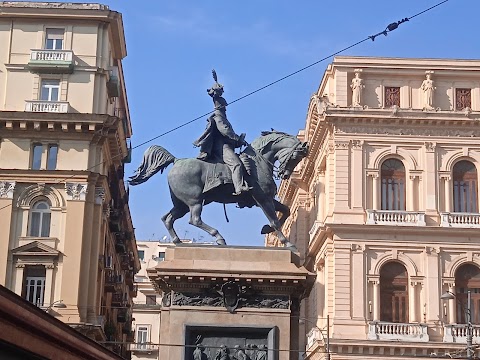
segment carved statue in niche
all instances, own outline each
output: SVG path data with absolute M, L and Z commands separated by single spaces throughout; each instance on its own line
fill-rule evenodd
M 361 69 L 355 69 L 355 76 L 352 80 L 352 82 L 350 86 L 352 90 L 352 106 L 358 107 L 359 106 L 363 106 L 361 105 L 362 99 L 362 92 L 365 87 L 363 83 L 363 79 L 360 78 Z
M 426 79 L 422 82 L 421 89 L 423 92 L 423 109 L 426 110 L 433 110 L 433 94 L 436 88 L 433 84 L 433 80 L 431 80 L 431 75 L 434 71 L 427 71 L 426 74 Z

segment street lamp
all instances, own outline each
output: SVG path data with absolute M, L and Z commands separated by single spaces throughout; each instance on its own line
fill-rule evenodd
M 48 313 L 50 309 L 55 308 L 67 308 L 67 307 L 63 302 L 63 300 L 57 300 L 52 303 L 47 307 L 43 310 Z
M 467 331 L 467 359 L 473 359 L 474 352 L 472 344 L 473 330 L 471 319 L 471 292 L 469 289 L 467 292 L 467 309 L 466 313 Z M 449 291 L 447 291 L 439 297 L 443 300 L 452 300 L 456 298 L 455 294 Z
M 299 318 L 299 323 L 308 323 L 312 325 L 319 331 L 322 336 L 325 345 L 326 359 L 326 360 L 330 360 L 330 347 L 329 320 L 329 315 L 327 315 L 326 329 L 321 329 L 317 326 L 315 322 L 312 321 L 305 318 Z M 323 330 L 326 330 L 326 337 L 324 334 Z

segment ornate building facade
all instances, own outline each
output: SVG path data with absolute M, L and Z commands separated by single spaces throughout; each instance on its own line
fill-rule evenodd
M 147 273 L 147 268 L 155 268 L 159 262 L 164 261 L 167 248 L 173 246 L 173 243 L 169 243 L 156 241 L 137 241 L 139 258 L 141 263 L 141 270 L 135 275 L 135 282 L 138 290 L 137 295 L 134 299 L 133 310 L 133 319 L 134 317 L 133 330 L 135 331 L 136 343 L 131 345 L 132 357 L 133 360 L 151 359 L 160 359 L 159 355 L 160 333 L 160 327 L 162 296 L 164 294 L 154 287 Z
M 129 140 L 132 133 L 121 60 L 127 55 L 121 14 L 99 4 L 1 2 L 0 7 L 0 41 L 3 50 L 0 56 L 0 283 L 60 319 L 100 342 L 107 342 L 110 348 L 125 356 L 128 349 L 125 343 L 133 340 L 131 312 L 132 299 L 136 294 L 133 275 L 140 267 L 132 222 L 123 178 L 124 164 L 129 158 Z
M 310 144 L 310 154 L 297 168 L 292 178 L 281 183 L 279 194 L 281 201 L 291 206 L 292 214 L 283 229 L 296 244 L 307 267 L 317 275 L 315 286 L 302 308 L 303 330 L 301 338 L 306 348 L 306 359 L 326 358 L 328 350 L 331 359 L 353 359 L 359 356 L 381 358 L 401 358 L 417 356 L 465 356 L 468 327 L 465 314 L 468 309 L 467 294 L 471 294 L 472 336 L 474 343 L 480 339 L 480 258 L 480 213 L 478 205 L 478 174 L 480 167 L 480 60 L 403 59 L 392 58 L 336 57 L 326 70 L 319 88 L 309 103 L 305 128 L 298 135 Z M 453 299 L 443 300 L 440 296 L 448 291 Z M 275 244 L 276 238 L 269 236 L 266 243 Z

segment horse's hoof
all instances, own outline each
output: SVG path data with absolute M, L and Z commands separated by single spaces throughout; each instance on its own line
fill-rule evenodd
M 270 225 L 264 225 L 261 230 L 261 234 L 267 234 L 271 233 L 275 231 Z
M 224 239 L 217 239 L 216 241 L 217 245 L 223 245 L 223 246 L 227 245 Z
M 172 243 L 177 244 L 178 244 L 182 243 L 180 239 L 177 237 L 172 239 Z

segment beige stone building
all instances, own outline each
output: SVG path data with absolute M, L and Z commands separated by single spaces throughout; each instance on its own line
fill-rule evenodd
M 312 97 L 308 107 L 305 129 L 298 135 L 310 144 L 310 155 L 297 168 L 291 179 L 282 182 L 279 193 L 281 200 L 292 207 L 292 214 L 283 229 L 297 245 L 307 267 L 317 275 L 315 286 L 305 303 L 300 321 L 304 326 L 301 338 L 305 345 L 307 359 L 322 359 L 328 349 L 332 359 L 417 357 L 422 356 L 465 356 L 468 328 L 466 324 L 467 294 L 471 293 L 472 336 L 475 344 L 480 338 L 480 304 L 480 216 L 478 204 L 478 175 L 480 168 L 480 60 L 466 60 L 336 57 L 326 70 L 318 90 Z M 443 300 L 439 297 L 448 290 L 456 299 Z M 269 237 L 266 242 L 274 244 L 276 239 Z M 327 350 L 327 333 L 330 344 Z
M 159 359 L 160 327 L 160 317 L 162 298 L 162 293 L 157 290 L 151 282 L 147 272 L 147 268 L 155 268 L 159 262 L 164 261 L 167 248 L 173 246 L 173 243 L 169 243 L 156 241 L 137 241 L 138 253 L 141 265 L 141 269 L 135 276 L 135 283 L 138 290 L 137 295 L 133 300 L 133 315 L 134 321 L 133 326 L 136 342 L 131 347 L 132 355 L 132 359 L 136 360 L 145 359 Z
M 124 181 L 124 163 L 129 157 L 129 139 L 132 133 L 121 61 L 126 55 L 122 15 L 103 5 L 93 4 L 12 2 L 0 2 L 0 131 L 0 283 L 96 340 L 110 342 L 108 346 L 123 355 L 127 354 L 126 342 L 133 341 L 130 306 L 135 295 L 134 274 L 140 267 Z

